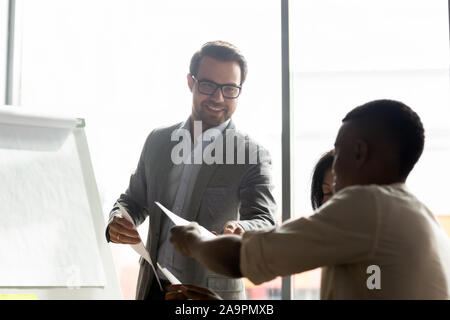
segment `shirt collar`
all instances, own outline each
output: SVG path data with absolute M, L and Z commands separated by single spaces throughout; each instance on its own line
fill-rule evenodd
M 204 133 L 204 134 L 211 130 L 212 131 L 213 129 L 221 133 L 223 133 L 224 129 L 228 126 L 231 120 L 231 118 L 217 126 L 207 129 Z
M 202 136 L 204 137 L 209 141 L 210 141 L 212 137 L 216 138 L 219 135 L 223 133 L 223 132 L 228 126 L 231 120 L 231 118 L 226 121 L 218 125 L 219 126 L 212 127 L 206 130 L 201 134 L 203 135 L 197 137 L 197 142 Z M 187 120 L 182 123 L 178 129 L 185 129 L 189 131 L 190 129 L 190 124 L 191 118 L 190 116 Z
M 228 119 L 228 120 L 217 126 L 209 128 L 202 133 L 202 136 L 197 137 L 197 143 L 199 143 L 201 138 L 204 144 L 208 144 L 213 141 L 211 140 L 213 139 L 215 140 L 218 136 L 222 134 L 224 130 L 228 125 L 230 121 L 230 119 Z

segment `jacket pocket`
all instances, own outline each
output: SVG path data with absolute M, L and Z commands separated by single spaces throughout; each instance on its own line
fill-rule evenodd
M 227 188 L 223 187 L 214 187 L 205 189 L 203 196 L 203 204 L 205 205 L 208 212 L 210 216 L 214 216 L 218 213 L 223 213 L 228 208 L 229 204 L 227 201 Z
M 198 222 L 206 227 L 207 229 L 218 232 L 219 234 L 222 233 L 224 224 L 229 220 L 236 220 L 237 216 L 236 211 L 238 210 L 234 210 L 234 206 L 232 201 L 227 193 L 228 189 L 222 187 L 206 188 L 203 195 L 201 213 L 198 218 Z

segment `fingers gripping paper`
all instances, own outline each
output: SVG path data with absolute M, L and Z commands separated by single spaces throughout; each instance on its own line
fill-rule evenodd
M 142 241 L 140 243 L 131 245 L 132 248 L 149 263 L 155 275 L 161 290 L 163 291 L 163 289 L 159 278 L 149 254 Z M 190 224 L 190 222 L 180 217 L 173 213 L 158 202 L 155 202 L 172 221 L 176 225 L 181 225 L 181 226 Z M 157 263 L 157 266 L 168 280 L 172 284 L 181 284 L 181 282 L 166 268 Z M 122 217 L 133 224 L 134 228 L 137 230 L 136 226 L 133 220 L 125 208 L 121 204 L 117 202 L 117 204 L 120 210 Z M 205 228 L 199 225 L 201 235 L 207 239 L 215 238 L 216 236 Z
M 163 289 L 159 278 L 152 261 L 149 253 L 141 239 L 141 242 L 137 244 L 132 244 L 131 247 L 141 256 L 149 263 L 154 273 L 160 288 L 162 292 L 164 290 Z M 133 224 L 135 230 L 137 231 L 136 225 L 135 224 L 133 220 L 127 211 L 121 204 L 117 202 L 117 204 L 120 210 L 122 217 L 126 219 L 128 221 Z

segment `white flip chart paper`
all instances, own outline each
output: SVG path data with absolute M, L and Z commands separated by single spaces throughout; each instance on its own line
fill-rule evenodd
M 78 119 L 60 118 L 44 114 L 25 112 L 20 108 L 14 107 L 0 106 L 0 148 L 5 149 L 26 150 L 55 151 L 59 149 L 64 143 L 67 138 L 78 123 Z
M 103 267 L 100 257 L 82 170 L 73 135 L 69 135 L 59 149 L 51 151 L 43 151 L 9 148 L 3 149 L 0 145 L 0 286 L 55 287 L 66 287 L 105 286 L 105 280 Z

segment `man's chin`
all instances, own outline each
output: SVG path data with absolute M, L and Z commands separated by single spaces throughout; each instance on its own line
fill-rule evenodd
M 225 117 L 216 118 L 210 117 L 203 117 L 202 122 L 203 120 L 203 125 L 207 127 L 208 128 L 214 127 L 218 126 L 223 123 L 227 120 Z

